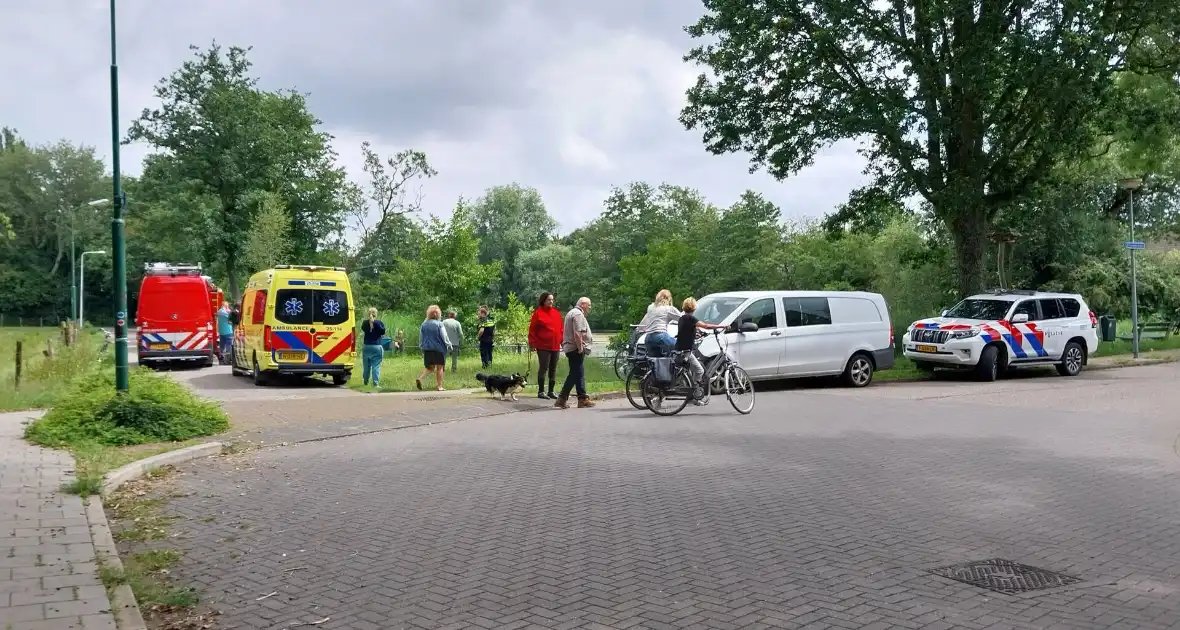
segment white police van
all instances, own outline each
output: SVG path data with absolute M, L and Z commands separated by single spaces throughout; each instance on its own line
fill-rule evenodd
M 926 370 L 943 367 L 973 370 L 977 378 L 984 381 L 993 381 L 1008 368 L 1054 365 L 1061 376 L 1074 376 L 1081 372 L 1089 357 L 1098 349 L 1097 318 L 1080 295 L 1020 290 L 1009 290 L 970 296 L 936 317 L 913 322 L 902 339 L 903 352 L 919 369 Z

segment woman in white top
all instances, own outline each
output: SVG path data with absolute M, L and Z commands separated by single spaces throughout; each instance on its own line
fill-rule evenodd
M 663 289 L 657 293 L 652 307 L 644 318 L 647 323 L 644 333 L 646 334 L 645 343 L 648 357 L 659 357 L 666 356 L 675 345 L 675 340 L 668 332 L 668 324 L 679 319 L 682 313 L 672 305 L 672 296 L 669 290 Z

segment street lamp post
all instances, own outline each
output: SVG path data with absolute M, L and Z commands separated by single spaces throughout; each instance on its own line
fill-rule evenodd
M 116 37 L 116 0 L 110 0 L 110 43 L 111 61 L 110 68 L 112 143 L 112 236 L 115 326 L 114 332 L 115 342 L 114 346 L 116 391 L 123 394 L 129 390 L 127 319 L 125 228 L 124 211 L 126 202 L 121 188 L 120 165 L 119 101 Z
M 70 231 L 71 235 L 70 257 L 71 271 L 71 303 L 70 318 L 75 320 L 78 326 L 80 326 L 79 294 L 76 281 L 77 277 L 77 262 L 75 258 L 75 231 L 74 222 L 76 211 L 71 211 Z M 100 199 L 87 202 L 86 206 L 95 207 L 102 206 L 110 202 L 106 199 Z
M 92 251 L 86 251 L 81 254 L 80 267 L 80 282 L 81 290 L 79 295 L 78 308 L 78 323 L 79 327 L 84 325 L 83 313 L 84 297 L 84 273 L 85 257 L 88 255 L 98 255 L 105 254 L 106 250 L 94 250 Z
M 1119 186 L 1128 191 L 1129 217 L 1129 241 L 1127 246 L 1129 250 L 1130 262 L 1131 306 L 1132 330 L 1132 353 L 1134 359 L 1139 359 L 1140 337 L 1137 296 L 1137 281 L 1135 261 L 1135 249 L 1132 245 L 1135 241 L 1134 230 L 1135 226 L 1133 192 L 1142 185 L 1142 178 L 1127 178 L 1119 181 Z

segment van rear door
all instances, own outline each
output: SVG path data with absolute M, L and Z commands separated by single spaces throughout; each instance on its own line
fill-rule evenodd
M 281 362 L 331 363 L 351 348 L 350 304 L 347 291 L 325 287 L 316 288 L 296 286 L 277 289 L 272 300 L 274 319 L 278 324 L 272 334 L 277 359 Z
M 176 277 L 162 276 L 146 276 L 142 285 L 138 301 L 137 323 L 140 328 L 142 349 L 153 352 L 170 351 L 191 351 L 208 349 L 212 322 L 209 310 L 210 298 L 204 281 L 197 277 L 185 276 Z

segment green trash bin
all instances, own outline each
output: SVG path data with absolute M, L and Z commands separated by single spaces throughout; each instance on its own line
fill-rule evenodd
M 1099 318 L 1099 330 L 1100 340 L 1106 342 L 1112 342 L 1117 340 L 1117 334 L 1116 327 L 1117 321 L 1113 316 L 1105 315 Z

